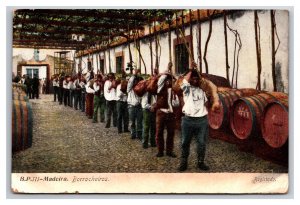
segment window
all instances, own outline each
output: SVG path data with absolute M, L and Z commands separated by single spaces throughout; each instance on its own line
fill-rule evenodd
M 26 70 L 26 74 L 31 78 L 32 78 L 36 75 L 38 79 L 39 77 L 39 69 L 33 68 L 27 68 Z
M 100 59 L 100 69 L 101 73 L 104 73 L 104 59 Z
M 116 58 L 116 73 L 121 73 L 122 69 L 123 65 L 122 67 L 123 63 L 123 56 L 119 56 L 117 57 Z
M 176 71 L 178 74 L 182 74 L 183 73 L 189 69 L 189 55 L 186 46 L 183 43 L 175 45 L 175 65 Z

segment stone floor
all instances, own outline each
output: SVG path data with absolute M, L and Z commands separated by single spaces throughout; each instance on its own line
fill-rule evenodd
M 14 154 L 12 158 L 12 172 L 17 173 L 50 173 L 54 172 L 67 173 L 71 172 L 76 173 L 117 173 L 121 172 L 138 173 L 171 173 L 176 172 L 180 162 L 180 133 L 177 132 L 175 138 L 175 153 L 179 156 L 175 158 L 166 157 L 156 158 L 157 148 L 153 148 L 143 149 L 140 141 L 131 139 L 129 134 L 117 134 L 117 128 L 104 128 L 104 124 L 100 123 L 94 123 L 81 112 L 68 107 L 63 106 L 53 101 L 53 95 L 41 95 L 41 99 L 30 100 L 32 103 L 34 123 L 33 130 L 33 144 L 31 148 Z M 210 168 L 210 172 L 265 172 L 284 173 L 289 172 L 287 168 L 259 158 L 251 154 L 239 151 L 235 145 L 214 139 L 209 139 L 206 161 Z M 189 159 L 189 169 L 185 172 L 203 172 L 196 168 L 196 147 L 194 141 L 191 147 L 191 155 Z

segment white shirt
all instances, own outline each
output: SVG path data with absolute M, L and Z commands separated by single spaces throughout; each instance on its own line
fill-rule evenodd
M 193 117 L 202 117 L 206 115 L 207 115 L 208 112 L 204 104 L 207 100 L 207 98 L 204 91 L 198 87 L 191 86 L 189 82 L 185 79 L 184 78 L 181 88 L 183 91 L 183 98 L 185 103 L 183 107 L 182 111 L 186 116 Z
M 128 82 L 127 89 L 128 96 L 127 101 L 129 105 L 135 106 L 140 104 L 141 100 L 142 99 L 138 96 L 136 94 L 133 89 L 133 83 L 136 76 L 131 76 L 131 77 Z
M 85 84 L 82 80 L 79 84 L 81 88 L 85 88 Z
M 70 81 L 68 84 L 68 89 L 72 90 L 76 89 L 75 88 L 73 81 Z
M 90 94 L 94 94 L 95 92 L 93 88 L 92 90 L 90 83 L 91 85 L 91 81 L 87 82 L 86 86 L 85 84 L 86 92 Z
M 141 105 L 143 109 L 150 109 L 153 104 L 156 103 L 157 100 L 155 95 L 151 95 L 151 99 L 149 104 L 148 102 L 148 98 L 149 94 L 147 91 L 143 96 L 141 101 Z
M 80 81 L 79 83 L 79 79 L 75 79 L 74 83 L 74 87 L 77 88 L 78 88 Z
M 99 91 L 100 87 L 95 81 L 93 87 L 95 92 Z M 103 95 L 103 90 L 101 90 L 100 93 L 100 95 Z
M 53 80 L 53 87 L 59 87 L 59 81 Z
M 120 83 L 117 87 L 116 96 L 116 100 L 118 101 L 127 102 L 127 94 L 122 92 L 121 89 L 121 85 Z
M 116 90 L 113 88 L 112 87 L 109 91 L 110 86 L 111 88 L 112 82 L 109 80 L 107 80 L 104 85 L 104 96 L 107 101 L 111 101 L 116 100 Z
M 65 89 L 69 89 L 68 86 L 68 84 L 66 80 L 63 80 L 63 88 Z

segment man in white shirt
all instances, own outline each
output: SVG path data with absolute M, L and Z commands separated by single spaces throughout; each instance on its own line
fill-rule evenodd
M 156 147 L 155 136 L 156 126 L 156 113 L 155 109 L 156 103 L 156 95 L 153 95 L 148 92 L 147 92 L 143 95 L 141 105 L 142 105 L 143 113 L 143 138 L 142 142 L 143 146 L 144 149 L 148 148 L 149 138 L 150 135 L 150 141 L 151 147 Z
M 100 122 L 104 122 L 105 116 L 104 118 L 105 110 L 105 105 L 104 90 L 104 86 L 103 79 L 102 75 L 98 74 L 97 77 L 96 81 L 94 83 L 93 87 L 95 92 L 94 97 L 94 108 L 93 119 L 93 123 L 99 122 L 98 121 L 98 109 L 100 109 Z
M 80 104 L 80 110 L 83 112 L 85 112 L 86 107 L 85 109 L 86 93 L 86 81 L 83 75 L 80 77 L 80 81 L 79 85 L 81 89 L 80 88 L 81 92 L 80 98 L 79 102 L 80 100 L 79 106 Z
M 116 101 L 116 89 L 113 84 L 113 82 L 115 79 L 115 77 L 113 73 L 109 73 L 111 74 L 108 74 L 108 81 L 107 79 L 104 85 L 104 96 L 106 100 L 107 104 L 107 115 L 106 124 L 105 128 L 110 128 L 111 122 L 111 117 L 113 117 L 113 126 L 116 127 L 117 127 L 117 120 Z
M 85 98 L 86 102 L 85 101 L 86 107 L 85 112 L 86 110 L 86 116 L 90 119 L 94 118 L 93 117 L 93 103 L 94 95 L 95 91 L 93 87 L 94 83 L 94 79 L 92 78 L 90 78 L 90 79 L 87 83 L 85 87 L 86 89 L 86 94 Z
M 69 90 L 68 85 L 69 81 L 68 83 L 68 77 L 70 76 L 65 76 L 64 81 L 63 79 L 63 83 L 64 95 L 63 93 L 64 99 L 64 104 L 65 106 L 69 105 Z
M 72 107 L 73 107 L 74 97 L 75 86 L 74 85 L 74 81 L 73 77 L 71 77 L 69 83 L 68 82 L 69 94 L 69 106 Z
M 208 101 L 205 91 L 200 88 L 200 81 L 201 77 L 195 69 L 191 69 L 184 78 L 180 86 L 183 91 L 184 105 L 182 111 L 184 115 L 182 118 L 181 127 L 182 142 L 181 145 L 181 163 L 178 171 L 184 171 L 187 169 L 189 152 L 191 141 L 194 135 L 196 138 L 197 146 L 198 164 L 198 168 L 206 171 L 210 169 L 204 162 L 206 147 L 208 136 L 208 125 L 207 114 L 208 112 L 205 103 Z
M 128 127 L 129 121 L 129 117 L 127 99 L 127 95 L 126 91 L 125 93 L 121 91 L 121 82 L 117 87 L 116 95 L 117 105 L 117 121 L 118 133 L 127 132 L 129 132 Z M 125 80 L 124 78 L 123 80 Z
M 131 139 L 134 139 L 138 138 L 138 139 L 142 140 L 142 127 L 143 117 L 141 103 L 141 98 L 137 96 L 133 89 L 133 87 L 137 84 L 139 77 L 140 70 L 139 69 L 135 69 L 133 74 L 129 80 L 128 82 L 127 89 L 128 97 L 127 102 L 128 104 L 129 116 L 131 123 Z
M 164 131 L 165 127 L 167 129 L 166 148 L 166 155 L 175 159 L 176 155 L 173 151 L 174 146 L 175 124 L 175 115 L 173 111 L 172 102 L 171 104 L 172 98 L 172 84 L 173 76 L 166 72 L 161 75 L 157 83 L 158 87 L 157 95 L 157 99 L 156 126 L 156 144 L 158 148 L 158 152 L 156 156 L 159 157 L 163 157 L 165 148 Z
M 74 97 L 74 106 L 75 110 L 78 110 L 80 107 L 80 100 L 81 94 L 80 79 L 81 75 L 82 74 L 78 73 L 75 78 L 74 83 L 74 91 L 73 89 Z
M 54 96 L 54 102 L 56 102 L 56 98 L 59 100 L 58 94 L 59 90 L 59 83 L 57 75 L 56 77 L 55 75 L 53 80 L 52 84 L 53 82 Z

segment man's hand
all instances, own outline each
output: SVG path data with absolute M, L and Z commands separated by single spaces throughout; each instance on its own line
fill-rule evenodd
M 197 67 L 197 63 L 194 61 L 192 61 L 191 64 L 191 68 L 196 69 Z
M 218 102 L 214 102 L 211 108 L 212 111 L 214 112 L 220 110 L 220 105 L 219 100 Z

